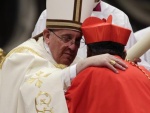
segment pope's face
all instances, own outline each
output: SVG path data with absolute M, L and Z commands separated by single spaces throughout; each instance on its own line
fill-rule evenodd
M 44 33 L 44 37 L 45 41 L 48 45 L 52 54 L 52 55 L 54 59 L 58 64 L 62 64 L 69 65 L 72 63 L 76 56 L 78 49 L 80 45 L 80 41 L 82 36 L 80 32 L 71 30 L 62 29 L 60 30 L 45 30 Z

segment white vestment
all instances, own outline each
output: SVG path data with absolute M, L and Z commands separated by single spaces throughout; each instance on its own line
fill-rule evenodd
M 1 74 L 0 78 L 1 82 L 0 89 L 0 113 L 68 113 L 68 111 L 64 94 L 64 90 L 66 90 L 70 85 L 72 73 L 71 72 L 71 68 L 75 65 L 68 67 L 63 66 L 65 65 L 58 65 L 44 47 L 43 37 L 39 37 L 41 38 L 37 41 L 35 39 L 31 39 L 25 42 L 11 51 L 6 57 L 4 61 L 1 66 Z M 60 69 L 60 68 L 64 68 L 65 69 Z

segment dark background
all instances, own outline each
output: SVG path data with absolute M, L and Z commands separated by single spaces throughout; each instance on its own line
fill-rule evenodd
M 30 38 L 33 30 L 38 18 L 43 10 L 46 8 L 45 3 L 46 5 L 46 0 L 1 0 L 0 3 L 0 15 L 1 13 L 0 20 L 0 47 L 4 49 L 4 50 L 8 52 L 11 49 L 17 45 Z M 102 0 L 116 7 L 125 12 L 128 16 L 130 20 L 134 32 L 135 32 L 146 27 L 150 26 L 150 0 Z

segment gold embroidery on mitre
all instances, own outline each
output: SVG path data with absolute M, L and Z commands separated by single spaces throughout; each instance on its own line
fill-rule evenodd
M 35 76 L 33 76 L 27 80 L 27 83 L 29 83 L 32 84 L 33 82 L 35 82 L 35 86 L 37 86 L 39 89 L 43 83 L 40 79 L 44 77 L 48 77 L 50 75 L 50 73 L 46 74 L 44 72 L 40 71 L 36 73 Z M 36 81 L 36 82 L 35 82 Z
M 8 58 L 11 54 L 16 53 L 20 53 L 26 50 L 32 52 L 32 53 L 37 55 L 41 57 L 40 54 L 39 54 L 35 51 L 32 49 L 28 47 L 20 47 L 16 48 L 9 52 L 6 56 L 6 57 L 5 56 L 0 65 L 0 69 L 1 69 L 4 62 L 7 57 Z
M 54 108 L 50 107 L 50 105 L 52 99 L 51 95 L 45 92 L 40 91 L 35 99 L 35 106 L 37 113 L 53 113 L 53 109 Z
M 68 21 L 64 20 L 59 20 L 47 19 L 46 23 L 46 27 L 49 28 L 55 28 L 53 29 L 58 28 L 66 28 L 75 29 L 80 31 L 81 29 L 81 23 L 73 21 L 69 21 L 68 19 Z
M 78 22 L 80 22 L 81 16 L 82 2 L 82 0 L 75 0 L 74 2 L 74 6 L 73 17 L 73 21 Z
M 69 27 L 69 26 L 73 27 L 71 26 L 79 28 L 81 27 L 81 24 L 76 22 L 74 22 L 67 20 L 69 21 L 61 20 L 57 20 L 47 19 L 46 24 L 48 26 L 66 26 Z
M 55 64 L 53 65 L 57 68 L 63 69 L 67 67 L 67 65 L 61 64 Z

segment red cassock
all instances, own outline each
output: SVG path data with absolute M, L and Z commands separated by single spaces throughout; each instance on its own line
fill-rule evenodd
M 90 67 L 86 69 L 77 75 L 77 77 L 72 81 L 72 85 L 68 90 L 66 93 L 66 100 L 68 105 L 69 113 L 150 113 L 150 81 L 146 75 L 147 73 L 150 77 L 150 73 L 148 71 L 141 67 L 139 68 L 130 64 L 130 63 L 126 62 L 127 66 L 128 64 L 128 69 L 125 71 L 119 71 L 119 74 L 116 74 L 110 70 L 106 68 Z

